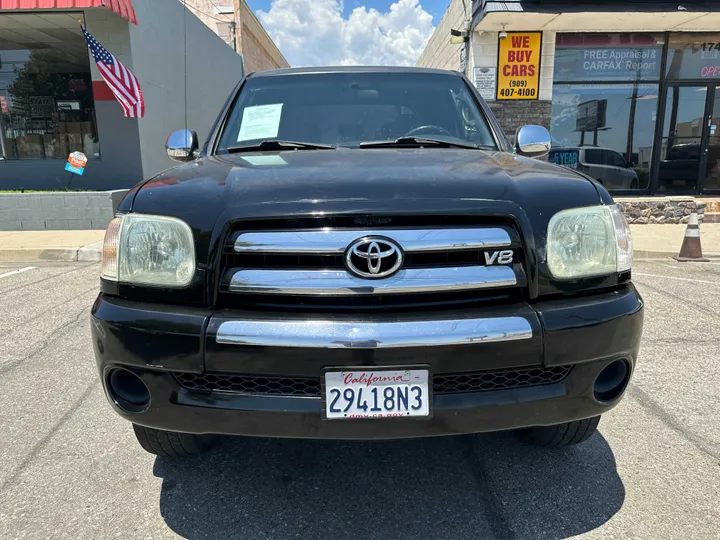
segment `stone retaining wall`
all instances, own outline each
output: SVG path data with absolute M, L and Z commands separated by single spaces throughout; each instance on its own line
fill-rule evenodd
M 127 190 L 115 190 L 96 192 L 61 192 L 0 194 L 0 230 L 8 231 L 31 230 L 103 230 L 107 227 Z
M 657 199 L 632 200 L 630 199 L 616 200 L 616 204 L 623 211 L 630 224 L 669 224 L 688 223 L 691 212 L 697 212 L 699 220 L 703 221 L 706 204 L 704 201 L 699 201 L 692 198 L 674 199 L 661 198 Z

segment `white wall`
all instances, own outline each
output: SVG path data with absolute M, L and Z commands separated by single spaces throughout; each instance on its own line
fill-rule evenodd
M 140 25 L 129 25 L 133 71 L 141 83 L 146 105 L 146 116 L 138 121 L 144 175 L 148 177 L 175 164 L 166 155 L 164 145 L 170 132 L 184 127 L 187 112 L 187 127 L 198 132 L 201 145 L 207 137 L 217 115 L 232 89 L 242 77 L 242 58 L 177 0 L 145 0 L 134 4 Z

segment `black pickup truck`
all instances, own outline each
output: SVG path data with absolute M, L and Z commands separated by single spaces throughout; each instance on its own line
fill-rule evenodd
M 460 73 L 430 69 L 353 68 L 275 70 L 245 77 L 227 101 L 201 150 L 196 133 L 183 129 L 168 138 L 168 155 L 184 163 L 136 185 L 125 197 L 105 236 L 100 294 L 92 308 L 92 341 L 103 386 L 113 410 L 132 423 L 141 447 L 158 455 L 179 456 L 206 451 L 218 435 L 348 439 L 406 438 L 514 429 L 537 445 L 560 446 L 582 442 L 595 432 L 600 416 L 615 406 L 623 395 L 637 360 L 643 321 L 643 303 L 631 281 L 632 246 L 628 224 L 603 187 L 579 173 L 530 158 L 547 154 L 551 136 L 538 125 L 520 128 L 513 148 L 473 85 Z

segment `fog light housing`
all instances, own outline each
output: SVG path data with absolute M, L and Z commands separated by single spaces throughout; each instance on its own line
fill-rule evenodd
M 148 407 L 150 400 L 150 393 L 148 388 L 139 376 L 128 370 L 120 368 L 114 368 L 108 373 L 107 382 L 107 388 L 110 395 L 116 405 L 126 412 L 135 413 L 143 412 Z
M 610 402 L 618 398 L 624 391 L 630 378 L 630 368 L 626 360 L 616 360 L 608 365 L 600 372 L 596 378 L 594 386 L 594 396 L 597 401 L 602 402 Z

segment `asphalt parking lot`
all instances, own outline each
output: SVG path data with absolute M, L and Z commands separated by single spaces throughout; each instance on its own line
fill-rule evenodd
M 228 439 L 207 456 L 180 461 L 156 458 L 139 449 L 129 424 L 112 414 L 99 384 L 89 339 L 89 310 L 98 288 L 99 264 L 0 264 L 0 538 L 57 538 L 80 539 L 126 538 L 257 539 L 267 538 L 448 539 L 643 538 L 720 538 L 720 263 L 682 265 L 671 260 L 636 262 L 633 277 L 646 301 L 645 333 L 639 365 L 625 400 L 601 421 L 599 433 L 581 446 L 554 452 L 521 445 L 511 433 L 392 442 L 336 442 L 248 439 Z

